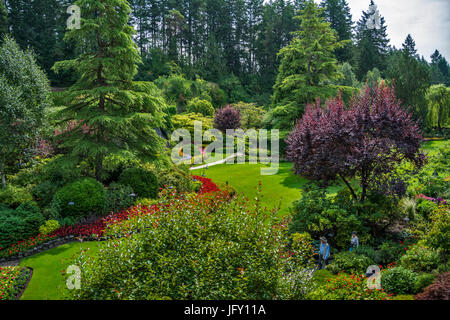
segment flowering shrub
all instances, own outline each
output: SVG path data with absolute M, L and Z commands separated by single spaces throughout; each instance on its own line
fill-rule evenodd
M 388 294 L 382 289 L 369 289 L 367 285 L 367 278 L 363 275 L 354 275 L 338 274 L 336 277 L 328 279 L 326 284 L 313 292 L 309 297 L 314 300 L 391 300 L 392 295 Z
M 24 287 L 27 281 L 30 276 L 30 270 L 24 267 L 15 267 L 9 266 L 7 267 L 0 267 L 0 300 L 16 300 L 18 295 Z
M 426 200 L 431 201 L 439 205 L 439 204 L 446 205 L 448 204 L 447 201 L 441 198 L 435 198 L 429 197 L 423 194 L 420 194 L 416 196 L 416 199 L 422 199 Z
M 219 191 L 219 190 L 218 186 L 214 183 L 213 183 L 211 179 L 199 176 L 193 176 L 193 179 L 202 183 L 202 186 L 199 191 L 200 194 L 210 193 Z

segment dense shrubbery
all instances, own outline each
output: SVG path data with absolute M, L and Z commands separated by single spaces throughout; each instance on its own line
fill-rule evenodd
M 51 205 L 53 210 L 57 213 L 59 217 L 63 218 L 67 217 L 77 219 L 94 215 L 97 215 L 103 212 L 105 205 L 105 191 L 103 185 L 94 179 L 90 178 L 85 178 L 67 185 L 57 191 L 54 196 Z
M 44 219 L 35 203 L 24 203 L 15 210 L 4 207 L 0 207 L 0 248 L 5 248 L 21 240 L 37 235 L 39 232 L 39 227 L 44 223 Z
M 423 292 L 425 288 L 431 285 L 434 281 L 436 277 L 432 274 L 421 274 L 417 276 L 416 281 L 414 287 L 414 291 L 415 293 L 419 293 Z
M 417 295 L 415 297 L 416 300 L 450 300 L 450 272 L 440 274 L 437 278 L 433 283 L 424 290 L 424 292 Z
M 363 255 L 358 254 L 351 252 L 341 252 L 333 256 L 335 257 L 333 260 L 326 268 L 336 275 L 340 272 L 343 272 L 351 274 L 365 274 L 368 267 L 374 265 L 374 261 L 367 257 Z
M 220 130 L 225 134 L 227 129 L 236 129 L 240 128 L 240 124 L 241 118 L 240 112 L 232 107 L 231 105 L 227 105 L 227 106 L 221 109 L 217 110 L 215 115 L 214 122 L 214 127 Z
M 132 187 L 119 184 L 113 182 L 108 188 L 106 192 L 105 201 L 105 212 L 108 213 L 113 212 L 117 212 L 132 206 L 135 200 Z
M 174 167 L 172 168 L 165 169 L 158 172 L 158 176 L 159 188 L 174 187 L 177 191 L 182 192 L 192 192 L 194 187 L 192 178 L 189 172 L 186 168 L 180 167 Z
M 401 257 L 400 261 L 400 265 L 405 268 L 419 273 L 422 272 L 430 272 L 437 268 L 440 262 L 440 257 L 438 251 L 434 249 L 425 247 L 425 246 L 419 244 L 410 247 L 406 254 Z
M 189 113 L 194 113 L 201 114 L 204 116 L 213 116 L 215 111 L 214 107 L 213 106 L 210 102 L 206 100 L 202 100 L 198 98 L 195 98 L 189 102 L 187 106 L 187 110 L 185 110 Z
M 158 180 L 155 174 L 151 171 L 139 168 L 131 168 L 123 171 L 119 178 L 118 182 L 123 185 L 131 187 L 135 192 L 137 197 L 148 198 L 156 198 L 158 195 Z
M 397 294 L 409 294 L 414 293 L 415 288 L 415 284 L 417 280 L 417 275 L 413 271 L 400 267 L 394 267 L 396 268 L 385 269 L 381 274 L 381 285 L 383 289 L 387 292 Z
M 12 185 L 8 185 L 4 188 L 0 188 L 0 203 L 1 203 L 8 206 L 12 208 L 16 208 L 22 204 L 33 200 L 33 199 L 30 193 L 24 188 L 18 187 Z
M 40 234 L 46 236 L 52 233 L 61 227 L 58 221 L 56 220 L 47 220 L 44 225 L 42 225 L 39 229 Z

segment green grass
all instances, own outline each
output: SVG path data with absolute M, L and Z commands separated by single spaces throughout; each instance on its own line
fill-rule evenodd
M 283 216 L 288 214 L 293 201 L 298 200 L 301 196 L 303 187 L 308 183 L 307 179 L 295 175 L 292 171 L 293 163 L 280 163 L 278 174 L 267 176 L 261 175 L 260 169 L 265 166 L 261 164 L 246 164 L 240 164 L 228 165 L 226 164 L 214 166 L 207 169 L 202 169 L 193 171 L 193 175 L 201 175 L 204 173 L 206 177 L 210 178 L 216 183 L 223 185 L 227 183 L 235 189 L 239 193 L 245 194 L 251 200 L 255 199 L 257 192 L 257 188 L 259 181 L 261 181 L 262 189 L 261 205 L 272 208 L 280 207 L 279 214 Z M 341 187 L 329 187 L 329 193 L 335 192 Z
M 437 153 L 441 147 L 442 148 L 443 148 L 445 144 L 449 142 L 448 138 L 447 140 L 436 140 L 428 141 L 423 144 L 422 148 L 425 153 L 430 154 Z
M 83 249 L 89 249 L 88 254 L 95 254 L 99 251 L 100 242 L 75 242 L 66 244 L 31 257 L 26 258 L 21 261 L 20 265 L 33 268 L 33 275 L 31 281 L 20 300 L 63 300 L 67 289 L 64 281 L 66 281 L 61 272 L 66 269 L 71 263 L 72 258 Z

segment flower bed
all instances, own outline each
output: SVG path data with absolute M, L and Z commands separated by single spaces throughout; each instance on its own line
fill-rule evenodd
M 53 240 L 72 238 L 76 237 L 88 240 L 98 240 L 103 237 L 105 229 L 109 224 L 118 222 L 129 219 L 143 213 L 147 214 L 159 210 L 158 205 L 153 205 L 151 206 L 136 206 L 108 216 L 89 223 L 77 224 L 70 226 L 63 226 L 49 235 L 39 235 L 35 237 L 21 241 L 8 248 L 0 248 L 0 261 L 14 257 L 19 258 L 21 254 L 27 253 L 32 249 Z M 202 186 L 199 191 L 198 194 L 202 195 L 220 191 L 216 184 L 211 181 L 213 180 L 204 177 L 194 176 L 194 179 L 201 182 Z
M 0 300 L 16 300 L 18 296 L 24 288 L 28 280 L 31 275 L 30 269 L 23 267 L 15 267 L 9 266 L 7 267 L 0 267 Z
M 447 205 L 448 203 L 447 201 L 441 198 L 435 198 L 429 197 L 423 194 L 421 194 L 416 196 L 416 199 L 423 199 L 429 201 L 431 201 L 437 204 Z

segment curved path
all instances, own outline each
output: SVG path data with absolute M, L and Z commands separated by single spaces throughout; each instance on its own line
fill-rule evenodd
M 235 153 L 221 160 L 203 165 L 195 167 L 192 167 L 188 170 L 195 170 L 204 169 L 213 166 L 223 164 L 229 160 L 235 158 L 239 156 L 243 156 L 245 154 L 241 153 Z

